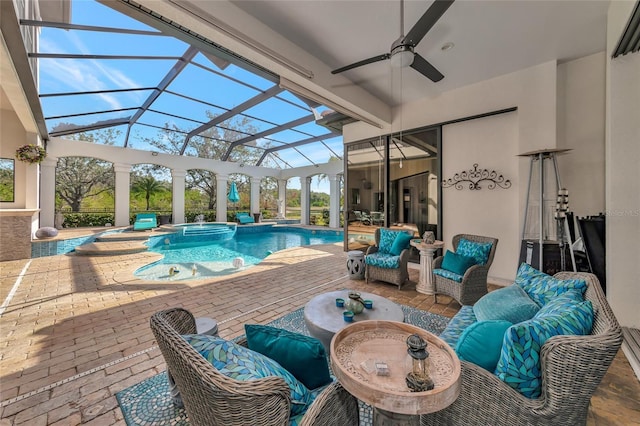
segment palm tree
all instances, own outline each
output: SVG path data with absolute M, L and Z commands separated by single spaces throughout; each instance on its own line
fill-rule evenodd
M 133 184 L 131 189 L 135 192 L 144 193 L 146 201 L 146 210 L 148 211 L 150 208 L 150 197 L 155 194 L 160 193 L 165 191 L 166 189 L 163 182 L 158 181 L 152 176 L 147 176 L 137 179 Z

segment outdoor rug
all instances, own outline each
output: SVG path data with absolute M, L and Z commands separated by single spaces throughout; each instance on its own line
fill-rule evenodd
M 185 409 L 175 408 L 171 400 L 166 373 L 163 372 L 117 393 L 116 397 L 128 426 L 152 425 L 157 426 L 185 426 L 189 425 Z M 405 315 L 405 322 L 418 326 L 438 335 L 443 331 L 450 319 L 448 318 L 407 306 L 401 305 Z M 268 325 L 308 335 L 310 335 L 305 325 L 302 307 L 269 323 Z M 360 403 L 360 426 L 368 426 L 372 424 L 371 408 L 367 404 Z

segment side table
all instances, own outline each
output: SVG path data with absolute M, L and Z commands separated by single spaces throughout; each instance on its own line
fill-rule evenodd
M 348 251 L 347 269 L 348 269 L 350 279 L 356 279 L 360 280 L 365 278 L 365 267 L 364 252 L 357 250 Z
M 415 239 L 410 241 L 410 245 L 418 249 L 420 254 L 420 270 L 419 281 L 416 287 L 416 291 L 424 294 L 431 295 L 435 295 L 435 290 L 433 282 L 432 264 L 435 251 L 444 247 L 444 242 L 436 240 L 433 244 L 426 244 L 420 239 Z

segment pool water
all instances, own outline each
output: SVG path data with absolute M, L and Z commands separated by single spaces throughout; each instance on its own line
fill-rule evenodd
M 226 275 L 248 268 L 259 263 L 270 254 L 288 248 L 311 245 L 339 243 L 343 241 L 343 235 L 341 231 L 326 232 L 318 232 L 300 229 L 296 230 L 243 233 L 236 233 L 235 237 L 230 239 L 214 241 L 191 241 L 166 244 L 162 243 L 150 247 L 149 251 L 156 252 L 165 255 L 163 259 L 138 269 L 135 274 L 138 278 L 150 280 L 165 280 L 176 281 Z M 243 265 L 239 268 L 233 265 L 236 258 L 241 258 Z M 172 267 L 174 274 L 169 274 Z

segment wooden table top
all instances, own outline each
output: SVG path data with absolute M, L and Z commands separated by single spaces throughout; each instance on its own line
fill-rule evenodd
M 405 323 L 390 321 L 373 320 L 354 323 L 337 332 L 332 340 L 330 348 L 332 371 L 344 388 L 359 399 L 377 408 L 399 414 L 414 415 L 431 413 L 445 408 L 455 401 L 460 392 L 460 362 L 455 353 L 446 343 L 433 334 L 421 328 Z M 407 352 L 406 338 L 414 332 L 426 340 L 430 363 L 430 375 L 436 386 L 433 390 L 422 392 L 411 392 L 405 381 L 405 377 L 412 369 L 411 359 Z M 385 361 L 389 369 L 389 376 L 377 376 L 374 366 L 375 361 Z

